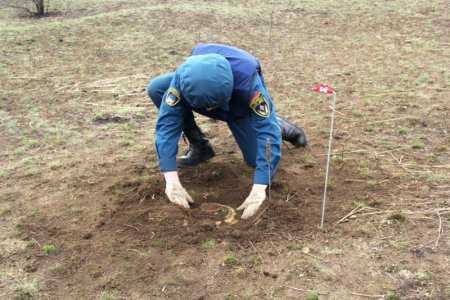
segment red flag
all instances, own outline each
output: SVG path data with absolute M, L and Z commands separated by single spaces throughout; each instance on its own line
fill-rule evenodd
M 315 86 L 311 89 L 313 92 L 324 93 L 328 95 L 331 95 L 335 93 L 335 90 L 330 86 L 326 84 L 318 84 L 320 85 Z

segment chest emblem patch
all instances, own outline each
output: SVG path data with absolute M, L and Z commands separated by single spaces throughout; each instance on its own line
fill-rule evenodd
M 170 106 L 174 106 L 179 103 L 181 99 L 180 94 L 177 89 L 173 88 L 170 88 L 167 93 L 167 95 L 165 99 L 166 104 Z
M 250 108 L 259 116 L 267 118 L 270 114 L 270 111 L 269 104 L 261 93 L 262 92 L 257 91 L 255 95 L 252 99 L 250 103 Z

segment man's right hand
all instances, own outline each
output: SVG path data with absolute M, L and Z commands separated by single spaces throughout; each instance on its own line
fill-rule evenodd
M 189 203 L 195 203 L 191 197 L 183 187 L 180 182 L 178 176 L 177 172 L 165 172 L 164 174 L 166 181 L 166 185 L 165 192 L 167 196 L 171 202 L 185 208 L 190 208 Z

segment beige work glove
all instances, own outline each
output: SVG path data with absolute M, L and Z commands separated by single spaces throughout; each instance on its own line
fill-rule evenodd
M 251 191 L 249 195 L 243 203 L 236 209 L 239 210 L 244 210 L 244 211 L 241 217 L 242 219 L 246 219 L 252 217 L 257 211 L 266 198 L 266 189 L 267 185 L 258 184 L 254 184 Z
M 194 201 L 181 184 L 179 180 L 178 174 L 175 170 L 170 172 L 164 172 L 164 176 L 166 181 L 165 193 L 170 201 L 180 206 L 188 209 L 190 208 L 189 203 L 194 203 Z

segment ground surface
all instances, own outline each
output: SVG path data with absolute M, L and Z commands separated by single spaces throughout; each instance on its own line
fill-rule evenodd
M 305 299 L 308 290 L 320 291 L 320 299 L 367 299 L 362 293 L 376 298 L 401 299 L 450 299 L 450 95 L 449 10 L 448 1 L 270 1 L 136 1 L 51 1 L 53 15 L 39 20 L 21 17 L 9 8 L 0 12 L 0 299 Z M 216 202 L 236 208 L 250 191 L 253 170 L 245 165 L 229 132 L 222 124 L 199 118 L 218 154 L 210 163 L 180 172 L 182 181 L 197 203 L 189 213 L 172 206 L 165 197 L 153 146 L 156 111 L 149 103 L 143 90 L 149 78 L 175 68 L 197 42 L 222 42 L 245 48 L 259 57 L 279 113 L 306 127 L 311 146 L 298 150 L 283 145 L 283 160 L 269 200 L 255 218 L 232 225 L 218 224 L 227 210 L 213 210 L 206 203 Z M 318 82 L 328 82 L 338 89 L 335 141 L 325 230 L 318 229 L 329 123 L 329 99 L 307 91 Z M 353 215 L 338 224 L 339 220 L 353 211 Z

